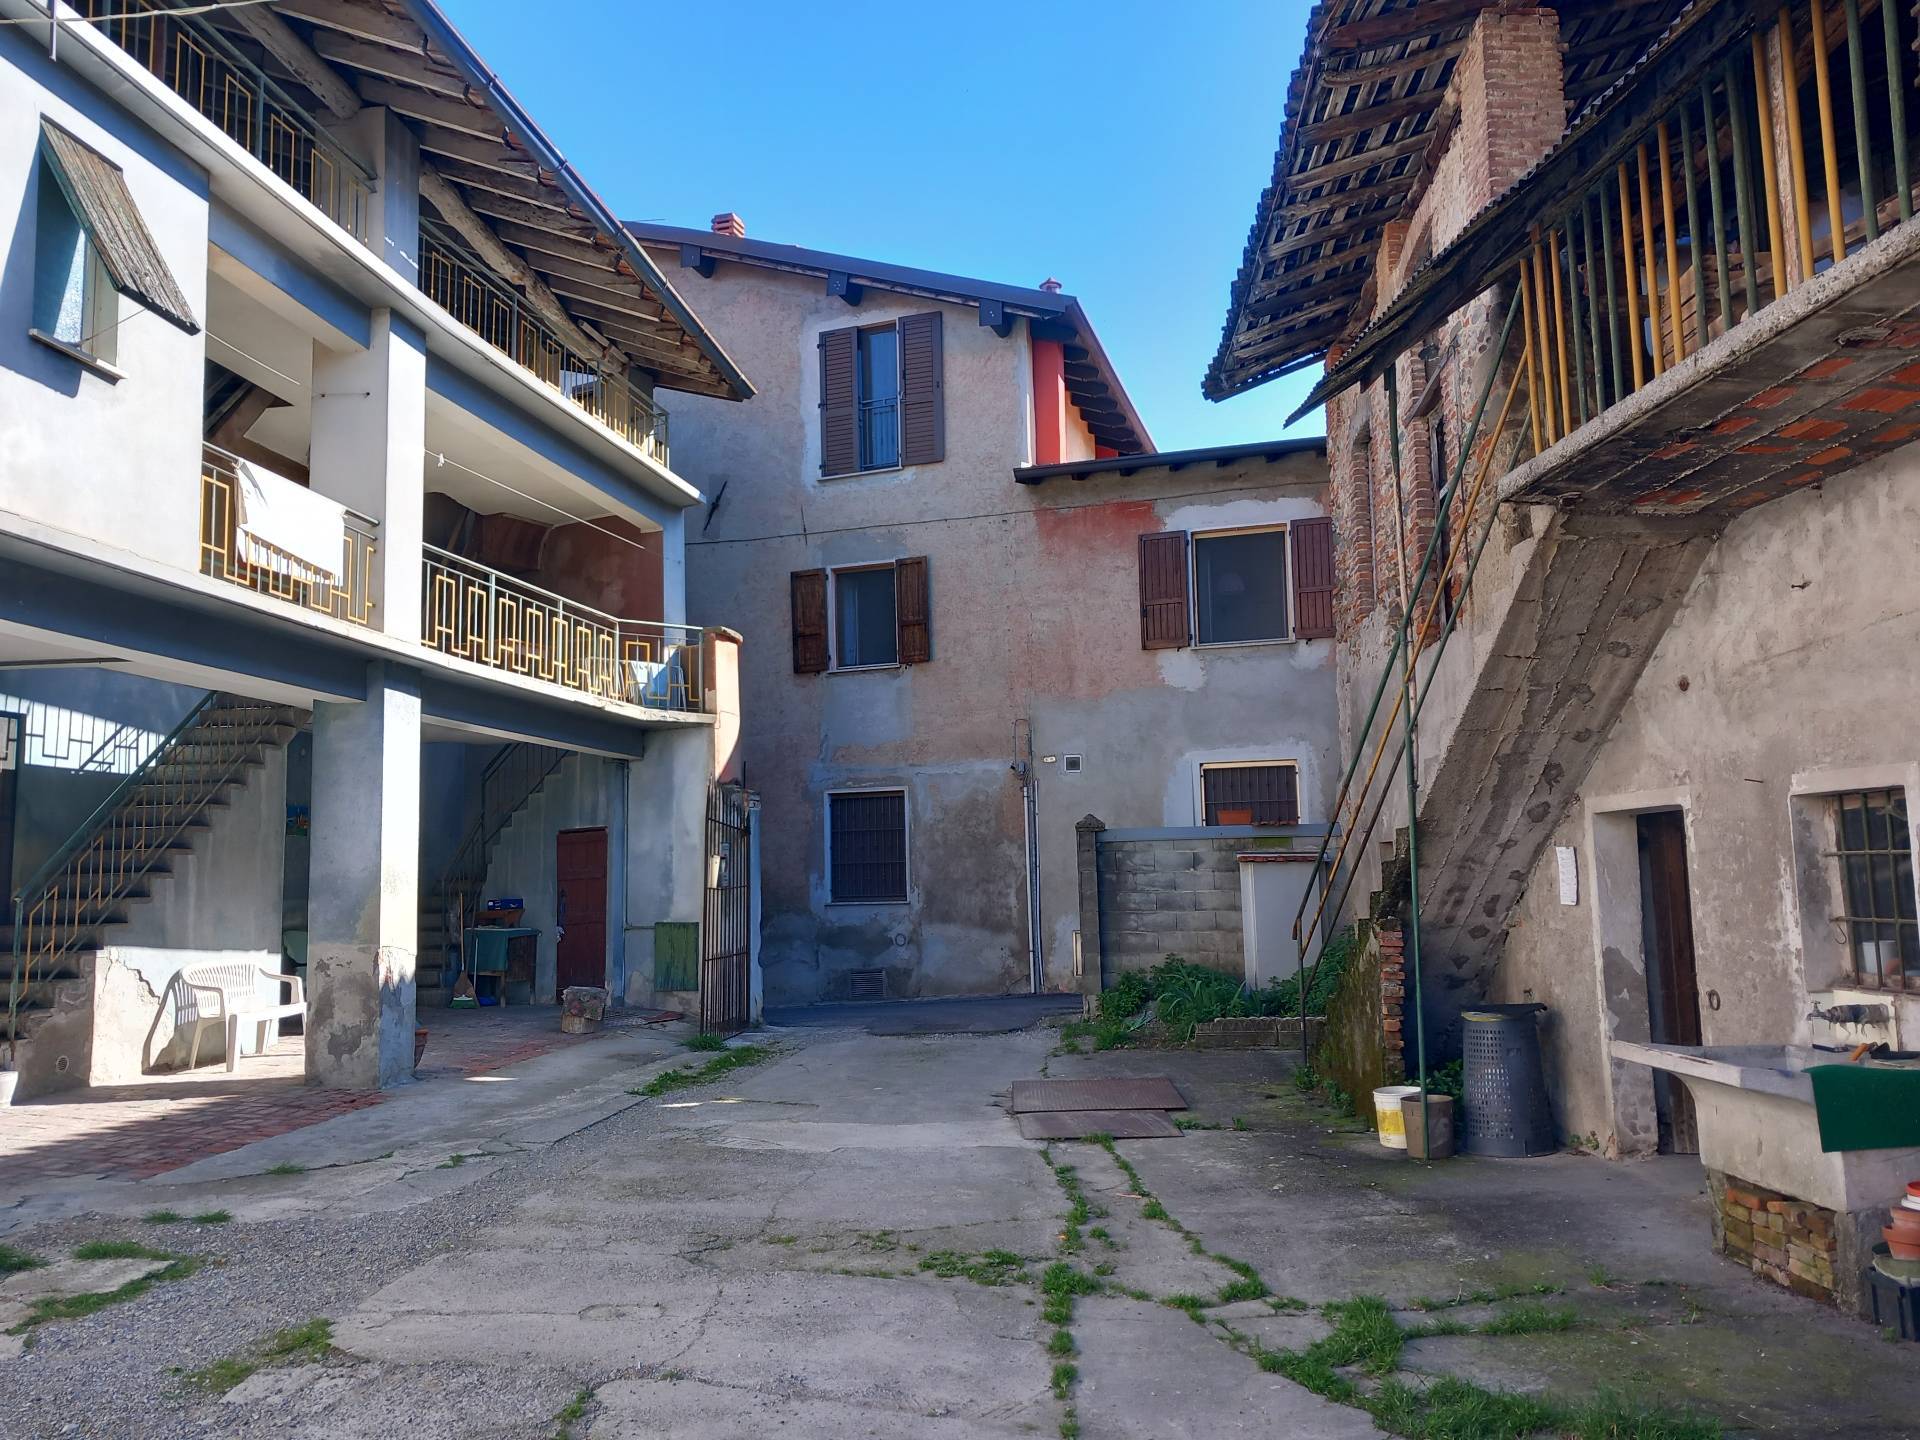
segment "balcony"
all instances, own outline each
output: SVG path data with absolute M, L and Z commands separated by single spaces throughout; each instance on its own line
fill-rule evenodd
M 419 275 L 421 289 L 459 321 L 527 371 L 664 467 L 669 464 L 667 412 L 635 389 L 624 377 L 609 372 L 565 344 L 527 305 L 526 300 L 430 221 L 422 220 Z
M 377 606 L 374 596 L 375 561 L 378 549 L 378 522 L 341 508 L 337 570 L 331 543 L 324 535 L 315 549 L 302 539 L 299 554 L 272 542 L 275 529 L 248 504 L 272 506 L 278 501 L 328 503 L 284 479 L 249 468 L 240 458 L 210 446 L 204 451 L 201 484 L 200 545 L 202 573 L 305 610 L 354 625 L 372 627 Z
M 343 151 L 323 138 L 318 124 L 275 83 L 208 24 L 172 12 L 180 9 L 169 0 L 68 0 L 78 12 L 233 140 L 356 239 L 366 242 L 373 178 Z
M 620 619 L 433 546 L 423 546 L 423 645 L 443 654 L 594 697 L 664 711 L 699 712 L 703 704 L 703 652 L 699 628 L 661 622 Z

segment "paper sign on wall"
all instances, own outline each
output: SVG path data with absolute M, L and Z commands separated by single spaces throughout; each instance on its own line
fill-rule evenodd
M 1573 906 L 1579 904 L 1579 886 L 1576 848 L 1569 846 L 1555 846 L 1555 853 L 1557 866 L 1559 901 L 1562 905 Z

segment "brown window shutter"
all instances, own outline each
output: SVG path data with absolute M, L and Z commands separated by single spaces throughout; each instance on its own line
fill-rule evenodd
M 1294 578 L 1295 636 L 1302 639 L 1329 638 L 1335 634 L 1334 611 L 1335 582 L 1332 521 L 1326 517 L 1293 522 L 1291 529 L 1291 543 Z
M 901 362 L 900 431 L 900 461 L 903 466 L 935 463 L 944 459 L 943 315 L 934 312 L 903 317 L 897 324 Z
M 930 598 L 927 557 L 909 557 L 897 561 L 895 567 L 897 645 L 898 660 L 901 665 L 924 663 L 930 659 Z
M 859 469 L 857 372 L 857 330 L 851 327 L 822 332 L 819 338 L 821 437 L 821 472 L 825 477 L 853 473 Z
M 806 674 L 823 672 L 828 669 L 830 661 L 827 620 L 827 573 L 823 568 L 791 573 L 791 590 L 793 666 L 795 673 Z
M 1182 531 L 1143 534 L 1139 538 L 1139 566 L 1142 645 L 1144 649 L 1180 648 L 1190 644 L 1189 596 L 1187 568 L 1188 535 Z

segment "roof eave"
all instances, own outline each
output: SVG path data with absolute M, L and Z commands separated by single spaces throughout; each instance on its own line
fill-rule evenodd
M 439 8 L 437 0 L 401 0 L 408 12 L 443 52 L 488 99 L 516 137 L 524 140 L 572 201 L 580 207 L 588 219 L 619 248 L 645 286 L 656 293 L 664 307 L 718 371 L 737 400 L 750 399 L 756 392 L 750 381 L 608 207 L 575 170 Z

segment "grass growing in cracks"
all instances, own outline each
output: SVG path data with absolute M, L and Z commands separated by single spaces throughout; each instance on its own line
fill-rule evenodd
M 693 1069 L 672 1068 L 654 1077 L 646 1085 L 632 1089 L 627 1093 L 649 1097 L 657 1097 L 685 1088 L 705 1083 L 735 1070 L 760 1063 L 771 1057 L 773 1051 L 768 1047 L 747 1045 L 722 1050 L 705 1063 Z
M 223 1394 L 234 1388 L 260 1369 L 271 1365 L 293 1363 L 318 1363 L 332 1353 L 332 1320 L 316 1318 L 277 1332 L 257 1350 L 243 1355 L 226 1357 L 185 1376 L 188 1384 L 210 1393 Z

